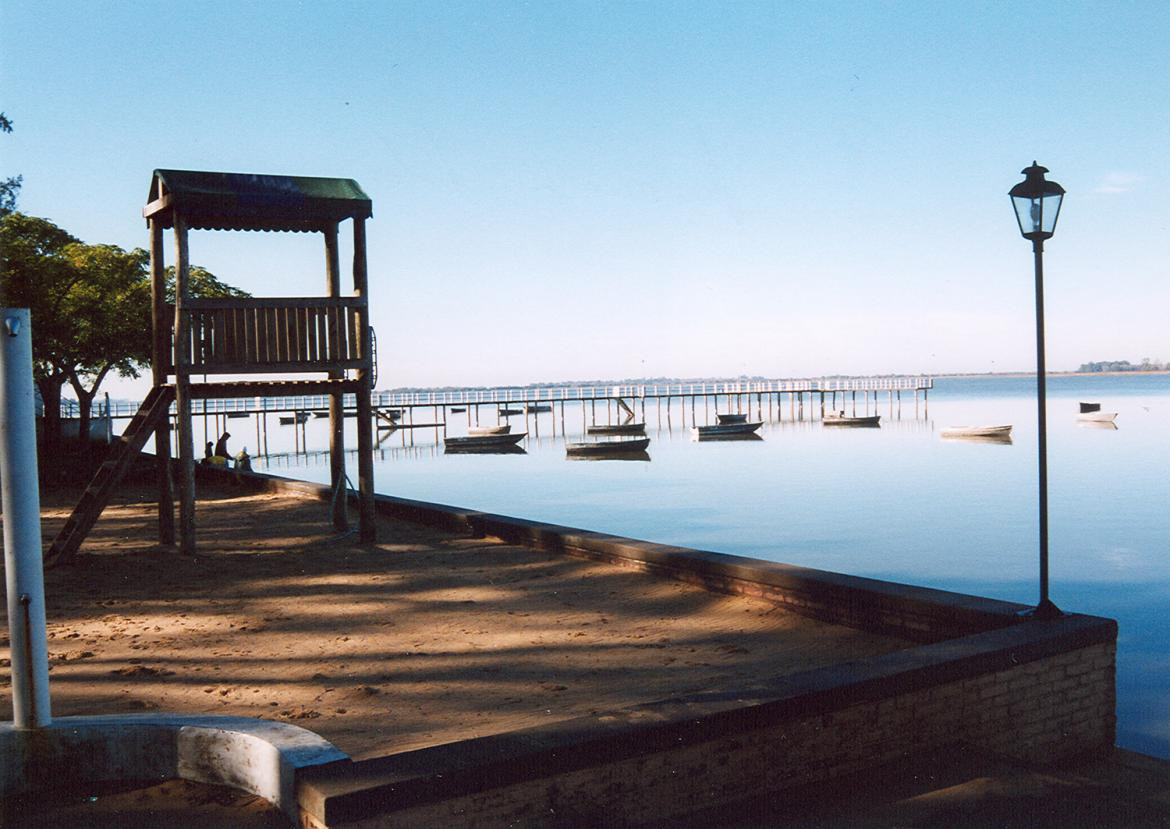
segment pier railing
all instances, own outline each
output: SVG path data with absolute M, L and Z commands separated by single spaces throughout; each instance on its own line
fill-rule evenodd
M 695 383 L 592 385 L 481 389 L 429 390 L 401 392 L 374 392 L 371 401 L 375 408 L 392 408 L 569 402 L 620 398 L 625 400 L 709 396 L 858 392 L 928 391 L 933 388 L 933 378 L 927 376 L 847 377 Z M 197 400 L 194 404 L 194 414 L 284 412 L 328 409 L 329 397 L 320 395 L 279 396 Z M 113 401 L 110 410 L 114 417 L 130 417 L 137 411 L 138 403 Z M 353 395 L 346 395 L 344 405 L 351 408 L 355 405 Z M 76 401 L 66 401 L 72 404 L 76 412 Z

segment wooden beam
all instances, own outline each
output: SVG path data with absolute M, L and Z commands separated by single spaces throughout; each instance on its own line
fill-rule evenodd
M 239 398 L 256 396 L 265 397 L 313 395 L 330 395 L 336 392 L 343 394 L 355 394 L 359 387 L 359 381 L 355 380 L 318 379 L 302 381 L 263 381 L 188 383 L 189 395 L 192 400 L 205 399 Z
M 179 544 L 181 553 L 193 554 L 195 550 L 195 522 L 194 453 L 190 385 L 191 341 L 187 309 L 189 282 L 188 229 L 181 216 L 174 215 L 174 230 L 176 258 L 175 358 L 176 400 L 179 436 L 180 475 L 179 481 L 180 499 Z
M 159 197 L 148 203 L 143 209 L 143 217 L 149 220 L 161 213 L 171 210 L 172 206 L 172 197 L 170 193 Z
M 193 374 L 242 374 L 313 373 L 331 372 L 335 370 L 358 369 L 364 364 L 359 358 L 340 361 L 297 362 L 272 362 L 260 364 L 236 363 L 224 363 L 193 361 L 189 364 L 189 371 Z
M 358 322 L 359 354 L 364 365 L 356 371 L 360 389 L 356 392 L 357 412 L 357 424 L 360 503 L 360 522 L 359 539 L 364 542 L 376 541 L 376 519 L 374 497 L 373 432 L 370 382 L 372 366 L 370 341 L 368 304 L 363 302 L 358 311 Z M 361 218 L 353 218 L 353 267 L 354 295 L 366 299 L 368 295 L 368 283 L 365 220 Z
M 273 309 L 296 308 L 338 308 L 363 307 L 368 303 L 364 297 L 348 296 L 329 297 L 239 297 L 189 298 L 187 304 L 188 310 L 225 310 L 243 308 Z
M 329 414 L 330 418 L 330 464 L 332 500 L 332 524 L 337 531 L 348 530 L 347 499 L 344 489 L 346 485 L 343 394 L 340 389 L 330 394 Z M 339 299 L 341 286 L 338 225 L 334 223 L 325 229 L 326 277 L 326 289 L 331 299 Z M 330 359 L 336 359 L 340 351 L 338 333 L 335 329 L 330 329 L 327 349 Z M 345 378 L 345 369 L 338 368 L 330 371 L 329 376 L 333 381 Z M 325 333 L 324 315 L 320 315 L 318 328 L 319 332 Z M 325 350 L 326 344 L 322 340 L 320 349 Z
M 165 259 L 162 224 L 153 218 L 149 221 L 150 235 L 150 255 L 152 306 L 152 379 L 155 388 L 167 384 L 172 333 L 169 327 L 165 289 Z M 155 431 L 156 476 L 158 492 L 158 531 L 160 544 L 169 545 L 175 542 L 174 495 L 170 466 L 170 441 L 169 418 L 162 417 Z

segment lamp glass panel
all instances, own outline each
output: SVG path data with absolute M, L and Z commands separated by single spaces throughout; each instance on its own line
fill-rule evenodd
M 1021 233 L 1026 236 L 1041 229 L 1041 199 L 1016 196 L 1012 196 L 1012 200 L 1016 213 Z
M 1055 193 L 1045 194 L 1041 200 L 1042 204 L 1042 227 L 1039 228 L 1046 234 L 1051 235 L 1054 231 L 1062 202 L 1063 194 Z

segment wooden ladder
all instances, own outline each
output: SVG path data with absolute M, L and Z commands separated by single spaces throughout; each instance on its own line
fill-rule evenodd
M 167 416 L 175 394 L 173 386 L 155 386 L 149 393 L 119 439 L 111 445 L 107 458 L 101 465 L 66 523 L 56 537 L 45 556 L 46 564 L 53 565 L 62 563 L 72 558 L 108 503 L 111 495 L 150 437 Z

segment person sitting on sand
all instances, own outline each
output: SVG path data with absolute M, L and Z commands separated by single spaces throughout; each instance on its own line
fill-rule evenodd
M 251 462 L 251 458 L 245 446 L 235 457 L 235 468 L 237 472 L 245 471 L 252 472 Z
M 214 454 L 213 449 L 213 441 L 207 441 L 205 445 L 205 453 L 201 463 L 208 464 L 212 463 Z
M 214 454 L 225 459 L 230 459 L 231 456 L 227 446 L 228 439 L 232 436 L 226 430 L 218 440 L 215 446 Z

